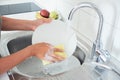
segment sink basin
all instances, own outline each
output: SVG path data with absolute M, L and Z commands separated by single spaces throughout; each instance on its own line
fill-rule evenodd
M 30 45 L 31 45 L 31 41 L 32 35 L 26 35 L 28 36 L 24 36 L 13 39 L 8 42 L 7 46 L 10 53 L 11 54 L 16 52 Z
M 84 80 L 96 80 L 96 79 L 91 78 L 93 79 L 88 78 L 91 77 L 91 73 L 92 74 L 94 74 L 93 76 L 95 78 L 95 77 L 100 80 L 104 80 L 104 76 L 106 80 L 109 80 L 109 75 L 111 75 L 115 74 L 113 75 L 117 76 L 116 78 L 118 77 L 118 79 L 115 80 L 119 80 L 119 77 L 117 75 L 118 74 L 114 75 L 116 74 L 112 71 L 107 70 L 106 69 L 107 73 L 105 72 L 103 75 L 99 76 L 100 72 L 98 72 L 98 71 L 102 71 L 98 69 L 100 68 L 94 67 L 96 68 L 92 67 L 90 66 L 92 65 L 88 65 L 86 66 L 84 62 L 84 61 L 86 57 L 85 53 L 83 52 L 81 48 L 77 47 L 73 55 L 74 56 L 77 58 L 82 65 L 82 66 L 75 68 L 70 71 L 67 71 L 69 72 L 64 74 L 64 73 L 58 75 L 52 76 L 46 76 L 48 77 L 41 79 L 44 80 L 71 80 L 69 79 L 74 80 L 79 80 L 80 78 Z M 30 45 L 31 45 L 32 33 L 33 32 L 26 31 L 28 32 L 26 32 L 22 31 L 18 32 L 7 34 L 2 35 L 2 41 L 1 45 L 4 47 L 0 48 L 3 54 L 0 55 L 3 56 L 9 55 L 22 49 Z M 14 76 L 15 80 L 19 80 L 17 79 L 24 80 L 29 80 L 29 78 L 20 74 L 16 73 L 17 72 L 13 71 L 17 69 L 15 68 L 11 70 L 12 72 L 13 73 L 9 75 L 10 79 L 10 80 L 14 80 L 13 78 Z M 91 70 L 93 70 L 93 68 L 97 70 L 96 72 L 95 70 L 95 74 L 94 73 L 88 72 Z M 111 80 L 115 77 L 113 76 L 113 77 L 111 76 Z M 24 67 L 23 67 L 22 66 L 21 71 L 22 69 L 24 70 Z M 20 66 L 18 65 L 19 67 L 16 68 L 20 68 Z M 39 80 L 37 79 L 32 79 L 35 80 Z M 72 75 L 75 74 L 77 75 Z M 17 35 L 14 35 L 15 34 Z M 96 73 L 97 72 L 97 74 Z
M 32 33 L 31 31 L 22 31 L 18 32 L 14 32 L 9 34 L 3 34 L 1 38 L 2 38 L 2 42 L 1 43 L 3 44 L 0 44 L 4 46 L 1 48 L 0 49 L 2 52 L 2 54 L 0 55 L 4 56 L 9 55 L 18 51 L 30 45 L 31 45 Z M 85 57 L 85 53 L 78 47 L 77 47 L 73 55 L 78 61 L 79 59 L 79 64 L 82 64 L 84 61 Z M 17 67 L 13 68 L 12 70 L 13 76 L 17 79 L 22 77 L 23 79 L 28 77 L 19 74 L 15 72 L 16 68 Z M 20 65 L 18 65 L 17 68 L 20 68 Z M 11 77 L 12 75 L 11 76 L 10 74 L 10 78 L 13 78 Z M 17 35 L 14 35 L 15 34 Z

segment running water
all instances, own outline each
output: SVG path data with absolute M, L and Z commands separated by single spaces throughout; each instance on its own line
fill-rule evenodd
M 68 49 L 72 48 L 74 48 L 74 51 L 71 51 L 74 52 L 75 51 L 77 44 L 77 38 L 75 33 L 72 27 L 71 21 L 69 19 L 66 23 L 66 28 L 67 26 L 66 30 L 67 34 L 66 35 L 66 39 L 64 40 L 68 40 L 64 42 L 68 42 L 68 44 L 66 48 Z M 71 44 L 73 47 L 70 47 Z M 72 52 L 67 52 L 67 53 L 71 53 Z M 68 55 L 68 56 L 73 54 L 74 53 Z M 75 40 L 74 41 L 74 42 L 71 41 Z M 70 50 L 65 50 L 68 51 Z M 73 43 L 70 43 L 71 42 Z M 73 49 L 71 49 L 71 50 L 72 50 Z

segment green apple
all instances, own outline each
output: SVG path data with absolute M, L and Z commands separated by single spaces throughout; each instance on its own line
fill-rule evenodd
M 56 11 L 52 11 L 52 13 L 51 11 L 49 17 L 54 19 L 58 19 L 59 16 L 57 12 Z

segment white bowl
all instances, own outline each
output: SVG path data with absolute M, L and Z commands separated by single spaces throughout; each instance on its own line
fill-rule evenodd
M 60 44 L 64 45 L 64 46 L 65 50 L 64 48 L 66 54 L 67 54 L 68 57 L 72 55 L 76 48 L 77 43 L 76 36 L 73 30 L 68 26 L 67 25 L 67 24 L 61 21 L 57 20 L 54 20 L 50 23 L 44 24 L 39 26 L 34 32 L 32 38 L 32 44 L 43 42 L 46 42 L 52 44 L 53 46 L 60 45 Z

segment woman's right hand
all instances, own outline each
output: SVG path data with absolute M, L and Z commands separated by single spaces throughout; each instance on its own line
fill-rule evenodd
M 56 52 L 63 52 L 63 50 L 57 48 L 53 48 L 55 47 L 51 45 L 52 44 L 46 43 L 42 42 L 44 43 L 39 43 L 29 46 L 29 49 L 32 56 L 35 56 L 43 60 L 46 60 L 52 62 L 57 62 L 63 60 L 64 60 L 64 58 L 53 53 Z

